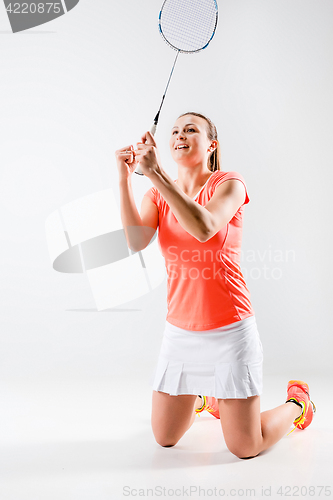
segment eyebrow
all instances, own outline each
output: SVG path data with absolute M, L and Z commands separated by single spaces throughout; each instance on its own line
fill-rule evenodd
M 186 127 L 190 125 L 193 125 L 197 127 L 197 125 L 193 123 L 189 123 L 184 126 Z M 173 130 L 174 128 L 178 128 L 180 127 L 176 126 L 171 129 Z

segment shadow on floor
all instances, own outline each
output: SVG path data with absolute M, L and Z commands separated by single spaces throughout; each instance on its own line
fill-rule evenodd
M 15 475 L 25 476 L 30 475 L 60 474 L 67 473 L 74 474 L 78 473 L 125 470 L 160 470 L 210 466 L 224 464 L 229 464 L 241 461 L 227 450 L 222 439 L 219 444 L 220 450 L 203 451 L 200 442 L 194 450 L 195 443 L 190 448 L 180 442 L 173 448 L 162 448 L 154 440 L 149 430 L 134 435 L 128 440 L 122 440 L 88 441 L 20 444 L 3 447 L 2 451 L 1 470 L 6 476 Z

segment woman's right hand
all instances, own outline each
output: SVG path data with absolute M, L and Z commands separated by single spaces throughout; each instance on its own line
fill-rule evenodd
M 128 179 L 132 175 L 138 164 L 135 158 L 134 147 L 131 145 L 120 149 L 115 152 L 116 159 L 119 176 L 119 180 Z

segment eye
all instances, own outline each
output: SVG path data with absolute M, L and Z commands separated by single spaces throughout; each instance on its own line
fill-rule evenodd
M 192 131 L 195 132 L 195 129 L 191 128 L 189 128 L 188 131 Z
M 175 132 L 174 130 L 172 134 L 175 135 L 173 134 L 177 133 L 176 129 Z

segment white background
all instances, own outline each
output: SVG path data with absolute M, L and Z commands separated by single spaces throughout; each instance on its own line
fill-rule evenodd
M 98 313 L 85 275 L 63 274 L 54 271 L 48 253 L 44 228 L 46 217 L 64 204 L 111 186 L 119 204 L 118 181 L 114 150 L 139 141 L 143 132 L 151 127 L 176 54 L 163 41 L 156 26 L 161 0 L 127 1 L 82 0 L 74 10 L 47 25 L 13 35 L 4 8 L 0 7 L 0 106 L 1 300 L 0 367 L 2 393 L 24 384 L 50 402 L 66 388 L 73 397 L 103 388 L 113 404 L 122 376 L 128 381 L 129 395 L 134 378 L 136 386 L 148 390 L 162 336 L 166 312 L 166 281 L 151 294 L 116 308 Z M 246 181 L 251 202 L 244 209 L 243 255 L 242 268 L 252 299 L 265 356 L 264 376 L 280 375 L 285 379 L 331 375 L 332 329 L 331 215 L 333 83 L 333 4 L 331 0 L 220 0 L 218 30 L 208 49 L 196 55 L 180 55 L 160 119 L 156 137 L 165 169 L 175 179 L 178 173 L 167 148 L 170 130 L 179 114 L 194 110 L 208 115 L 217 125 L 222 149 L 222 169 L 240 171 Z M 15 406 L 6 409 L 2 429 L 7 439 L 19 442 L 28 438 L 23 426 L 30 398 L 24 403 L 19 397 Z M 151 184 L 149 179 L 134 175 L 133 184 L 137 206 Z M 39 436 L 52 432 L 57 440 L 57 419 L 35 429 Z
M 66 203 L 106 188 L 112 188 L 119 203 L 118 179 L 114 156 L 115 149 L 140 140 L 142 133 L 150 127 L 159 105 L 175 55 L 159 36 L 157 25 L 160 1 L 95 2 L 84 0 L 68 14 L 48 24 L 26 32 L 11 34 L 4 9 L 0 9 L 1 91 L 1 166 L 0 189 L 1 217 L 1 369 L 4 377 L 29 377 L 58 378 L 115 374 L 113 363 L 124 357 L 120 368 L 127 373 L 135 368 L 146 374 L 152 369 L 158 349 L 166 313 L 166 282 L 153 293 L 123 307 L 121 311 L 97 313 L 86 276 L 55 273 L 49 259 L 43 225 L 49 214 Z M 234 1 L 219 2 L 220 16 L 216 36 L 206 50 L 194 55 L 180 55 L 163 109 L 156 137 L 166 171 L 176 179 L 178 172 L 167 149 L 170 130 L 179 113 L 192 110 L 207 114 L 216 123 L 222 147 L 222 169 L 239 171 L 245 178 L 251 202 L 245 207 L 242 268 L 251 296 L 264 349 L 266 373 L 280 373 L 282 369 L 298 378 L 306 371 L 322 374 L 331 370 L 332 328 L 331 312 L 332 296 L 331 236 L 332 94 L 333 3 L 329 1 Z M 138 208 L 144 193 L 151 185 L 149 179 L 134 175 L 133 184 Z

